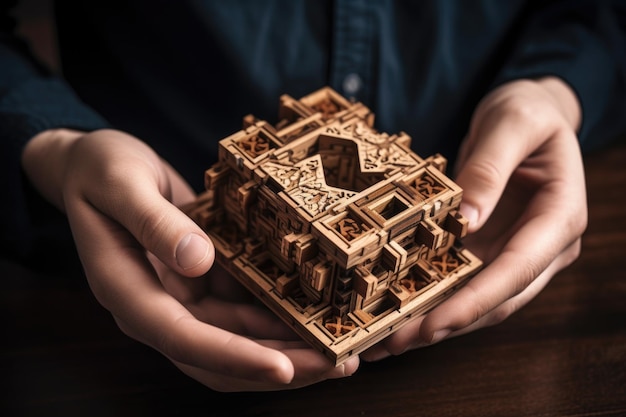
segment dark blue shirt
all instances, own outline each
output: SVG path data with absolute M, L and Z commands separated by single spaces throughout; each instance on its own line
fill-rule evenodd
M 413 149 L 424 157 L 438 151 L 453 160 L 477 102 L 492 88 L 512 79 L 556 75 L 571 85 L 581 101 L 583 113 L 580 141 L 585 149 L 605 142 L 625 132 L 626 84 L 623 1 L 494 1 L 278 0 L 236 1 L 96 0 L 86 1 L 58 0 L 56 10 L 64 80 L 59 79 L 38 66 L 14 38 L 9 20 L 0 19 L 0 139 L 2 144 L 3 186 L 10 194 L 11 213 L 4 220 L 2 247 L 32 248 L 35 231 L 19 178 L 19 154 L 24 143 L 37 132 L 58 126 L 88 130 L 110 126 L 133 133 L 150 144 L 179 170 L 197 190 L 201 188 L 202 172 L 216 159 L 217 141 L 240 128 L 242 116 L 251 113 L 263 119 L 276 120 L 279 95 L 286 93 L 297 98 L 326 85 L 369 106 L 375 112 L 377 129 L 391 133 L 404 131 L 413 137 Z

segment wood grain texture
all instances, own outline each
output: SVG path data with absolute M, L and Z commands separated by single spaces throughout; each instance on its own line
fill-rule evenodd
M 188 378 L 155 352 L 120 333 L 109 314 L 97 303 L 85 285 L 54 281 L 6 261 L 0 261 L 3 289 L 0 294 L 2 334 L 0 373 L 0 416 L 42 415 L 149 416 L 345 416 L 626 416 L 626 238 L 626 143 L 585 157 L 591 223 L 583 238 L 582 255 L 572 266 L 558 274 L 538 297 L 503 324 L 376 363 L 365 363 L 352 378 L 324 382 L 308 388 L 286 392 L 225 394 L 213 392 Z

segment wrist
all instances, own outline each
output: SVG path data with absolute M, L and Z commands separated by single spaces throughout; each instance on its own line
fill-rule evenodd
M 542 86 L 547 93 L 553 98 L 555 105 L 575 132 L 579 130 L 582 120 L 582 111 L 580 103 L 576 94 L 572 88 L 564 81 L 558 77 L 550 76 L 537 79 L 537 83 Z
M 75 142 L 85 134 L 83 132 L 67 129 L 51 129 L 42 132 L 33 137 L 23 149 L 21 161 L 23 170 L 28 178 L 41 195 L 58 208 L 64 210 L 62 189 L 69 151 Z

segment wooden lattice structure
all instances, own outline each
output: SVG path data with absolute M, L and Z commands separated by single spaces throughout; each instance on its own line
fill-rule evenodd
M 279 120 L 276 126 L 248 115 L 244 119 L 244 128 L 219 142 L 219 162 L 207 170 L 205 176 L 206 191 L 186 211 L 208 234 L 215 244 L 218 262 L 249 289 L 303 338 L 337 364 L 362 351 L 398 329 L 412 318 L 424 313 L 445 299 L 481 268 L 481 261 L 459 243 L 467 231 L 467 220 L 457 211 L 463 194 L 461 188 L 444 175 L 446 159 L 439 154 L 423 159 L 410 150 L 410 137 L 404 133 L 390 135 L 373 129 L 374 115 L 362 104 L 349 102 L 330 88 L 324 88 L 298 100 L 285 95 L 280 99 Z

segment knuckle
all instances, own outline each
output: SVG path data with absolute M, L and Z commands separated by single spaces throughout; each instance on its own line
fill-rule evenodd
M 520 265 L 513 271 L 512 278 L 513 283 L 512 292 L 512 296 L 520 294 L 542 273 L 549 263 L 546 254 L 536 254 L 533 256 L 527 256 L 524 261 L 524 265 Z
M 530 101 L 515 97 L 512 97 L 504 103 L 503 110 L 513 122 L 517 122 L 521 125 L 528 123 L 528 121 L 535 121 L 540 119 L 541 113 L 535 104 L 534 106 Z
M 483 187 L 491 189 L 495 188 L 502 182 L 503 174 L 498 165 L 487 159 L 484 158 L 479 161 L 474 162 L 467 173 L 471 177 L 471 181 L 476 184 L 479 184 Z
M 134 220 L 137 228 L 137 233 L 136 237 L 142 244 L 153 252 L 158 253 L 161 246 L 167 242 L 167 239 L 163 239 L 163 235 L 168 228 L 170 223 L 165 213 L 165 211 L 149 206 L 138 212 L 138 214 Z
M 490 304 L 486 298 L 482 295 L 472 286 L 471 282 L 464 288 L 467 288 L 470 302 L 466 304 L 465 311 L 461 316 L 461 320 L 456 326 L 458 329 L 463 328 L 477 321 L 490 312 L 491 308 Z

